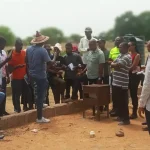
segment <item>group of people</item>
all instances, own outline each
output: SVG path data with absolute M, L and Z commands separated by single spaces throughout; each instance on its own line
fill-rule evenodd
M 31 44 L 25 51 L 23 48 L 23 43 L 20 38 L 16 40 L 14 49 L 8 52 L 8 57 L 4 49 L 7 41 L 2 37 L 0 37 L 0 83 L 1 87 L 0 100 L 0 116 L 8 115 L 5 109 L 6 103 L 6 86 L 11 81 L 12 93 L 12 99 L 15 112 L 20 113 L 21 111 L 21 107 L 20 103 L 23 104 L 23 110 L 26 111 L 34 108 L 34 103 L 37 110 L 37 123 L 48 123 L 50 120 L 43 117 L 42 112 L 43 107 L 47 107 L 49 104 L 49 90 L 51 87 L 54 98 L 55 104 L 62 103 L 79 99 L 83 99 L 83 92 L 82 85 L 95 84 L 110 84 L 112 88 L 112 96 L 113 108 L 110 112 L 111 117 L 117 117 L 116 121 L 119 121 L 119 125 L 126 125 L 130 124 L 130 119 L 135 119 L 139 116 L 137 115 L 138 105 L 138 99 L 137 95 L 138 87 L 141 79 L 139 73 L 141 68 L 140 59 L 140 54 L 138 51 L 136 39 L 132 36 L 127 44 L 122 37 L 117 37 L 115 40 L 115 47 L 109 51 L 105 46 L 106 42 L 103 38 L 97 40 L 97 39 L 92 36 L 92 29 L 88 27 L 85 30 L 85 36 L 80 41 L 79 46 L 75 46 L 70 42 L 65 44 L 66 53 L 65 56 L 61 56 L 62 47 L 60 43 L 56 43 L 52 50 L 51 46 L 45 42 L 48 42 L 49 37 L 42 35 L 38 32 L 31 42 Z M 149 84 L 149 56 L 147 62 L 145 75 L 146 75 L 142 91 L 142 94 L 139 105 L 139 113 L 141 116 L 141 112 L 145 112 L 149 133 L 150 131 L 150 113 Z M 128 101 L 128 89 L 130 89 L 130 95 L 132 100 L 133 110 L 131 116 L 129 116 Z M 98 108 L 104 111 L 107 106 Z M 149 52 L 150 50 L 150 41 L 147 45 Z M 72 88 L 72 94 L 71 91 L 71 86 Z

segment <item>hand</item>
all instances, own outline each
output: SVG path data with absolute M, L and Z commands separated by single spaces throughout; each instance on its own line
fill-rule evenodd
M 16 67 L 18 68 L 22 68 L 25 67 L 25 64 L 20 64 Z
M 64 65 L 62 65 L 62 69 L 66 70 L 64 69 L 68 68 Z
M 6 59 L 8 61 L 9 61 L 13 58 L 12 57 L 13 50 L 11 50 Z
M 145 118 L 141 115 L 145 113 L 145 112 L 144 108 L 140 107 L 139 106 L 138 113 L 141 118 Z
M 10 77 L 7 77 L 6 82 L 6 84 L 9 84 L 10 82 Z
M 62 75 L 63 74 L 63 70 L 59 70 L 57 73 L 57 74 Z

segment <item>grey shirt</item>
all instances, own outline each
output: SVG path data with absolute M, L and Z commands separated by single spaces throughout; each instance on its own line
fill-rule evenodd
M 71 63 L 74 64 L 72 65 L 76 67 L 80 64 L 83 64 L 82 60 L 80 55 L 76 53 L 73 53 L 69 55 L 65 55 L 64 58 L 65 65 L 67 66 Z M 64 78 L 67 79 L 72 79 L 76 78 L 76 73 L 77 73 L 74 69 L 72 72 L 72 70 L 68 68 L 65 72 L 65 74 Z
M 29 75 L 32 77 L 34 77 L 38 79 L 43 79 L 47 77 L 46 73 L 47 65 L 46 63 L 50 61 L 51 60 L 48 54 L 48 53 L 45 48 L 43 48 L 35 45 L 33 46 L 28 47 L 26 53 L 27 57 L 28 69 Z

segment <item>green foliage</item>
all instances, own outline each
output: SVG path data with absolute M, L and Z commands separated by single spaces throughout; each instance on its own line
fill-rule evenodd
M 105 36 L 107 40 L 113 39 L 117 36 L 124 36 L 126 34 L 132 34 L 136 36 L 145 36 L 145 37 L 147 40 L 150 39 L 150 11 L 148 11 L 144 12 L 137 16 L 135 15 L 130 11 L 129 11 L 125 13 L 116 18 L 114 28 L 105 33 Z
M 51 37 L 50 38 L 48 42 L 49 43 L 53 45 L 57 43 L 65 42 L 64 41 L 65 39 L 64 34 L 61 30 L 54 27 L 47 27 L 49 28 L 45 28 L 40 30 L 41 34 Z
M 23 40 L 24 45 L 30 45 L 31 40 L 34 38 L 30 36 L 28 37 Z
M 15 39 L 15 35 L 14 34 L 9 27 L 4 26 L 0 26 L 0 36 L 2 36 L 6 39 L 7 43 L 6 42 L 7 46 L 9 46 L 14 45 Z
M 81 38 L 82 37 L 78 34 L 72 34 L 72 36 L 71 34 L 69 38 L 68 36 L 69 41 L 73 42 L 74 43 L 79 43 Z

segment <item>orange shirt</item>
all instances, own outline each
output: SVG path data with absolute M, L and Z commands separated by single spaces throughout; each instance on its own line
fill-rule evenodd
M 14 67 L 21 64 L 25 64 L 25 60 L 26 52 L 25 50 L 21 50 L 21 51 L 22 52 L 18 53 L 14 50 L 12 54 L 12 59 L 7 63 L 10 65 L 13 67 Z M 22 67 L 24 68 L 19 68 L 13 71 L 12 74 L 12 79 L 24 79 L 24 77 L 26 73 L 26 67 Z

